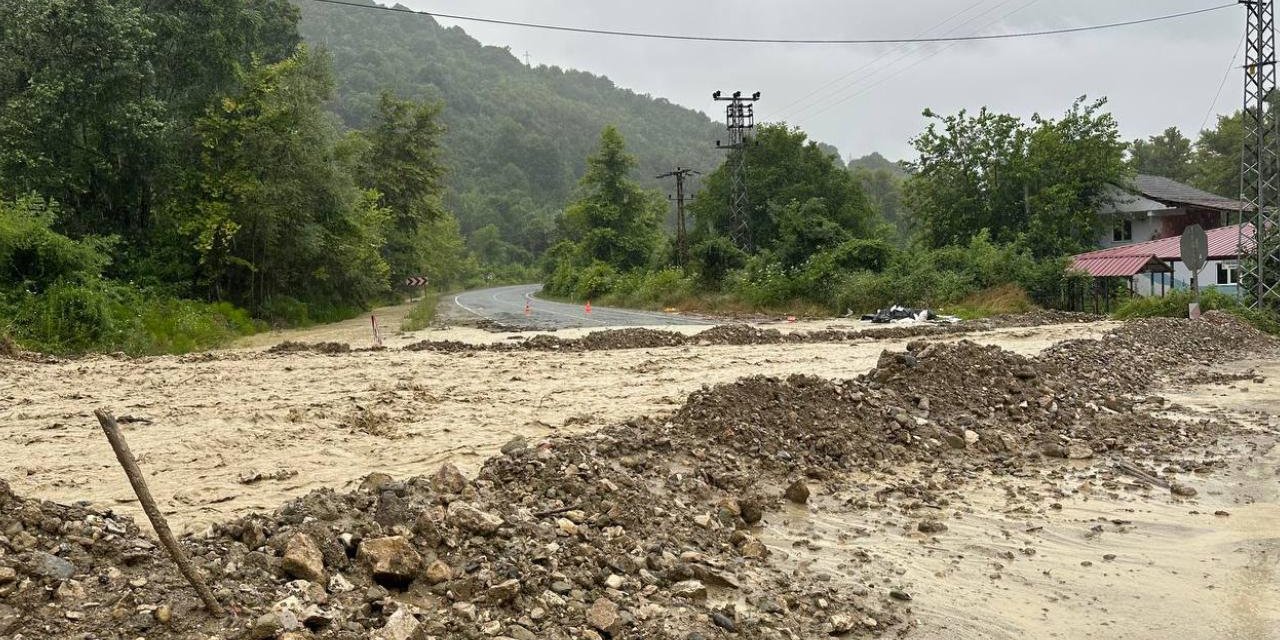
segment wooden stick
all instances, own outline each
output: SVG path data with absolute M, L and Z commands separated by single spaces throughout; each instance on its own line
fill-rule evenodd
M 108 409 L 102 408 L 94 412 L 112 448 L 159 539 L 183 575 L 196 591 L 210 613 L 220 617 L 224 615 L 224 610 L 187 556 L 179 546 L 165 519 L 156 504 L 147 486 L 142 473 L 122 434 L 114 417 Z

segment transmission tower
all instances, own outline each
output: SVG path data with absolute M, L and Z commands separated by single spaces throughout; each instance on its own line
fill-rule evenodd
M 673 171 L 657 176 L 658 179 L 673 177 L 676 179 L 676 194 L 675 199 L 677 210 L 676 242 L 677 246 L 677 262 L 679 267 L 683 268 L 687 267 L 689 262 L 685 210 L 685 178 L 691 175 L 701 175 L 698 171 L 692 169 L 678 167 Z
M 719 90 L 712 94 L 714 100 L 726 102 L 726 120 L 728 135 L 728 144 L 723 144 L 717 139 L 716 148 L 729 150 L 731 182 L 730 211 L 730 236 L 736 245 L 749 251 L 752 247 L 752 240 L 748 222 L 749 201 L 746 182 L 746 168 L 747 164 L 746 151 L 751 132 L 754 128 L 754 103 L 760 99 L 760 92 L 744 97 L 740 91 L 724 97 Z
M 1244 137 L 1241 180 L 1241 199 L 1246 207 L 1240 213 L 1241 232 L 1239 241 L 1240 283 L 1246 301 L 1254 307 L 1277 306 L 1280 288 L 1280 233 L 1278 209 L 1280 192 L 1277 171 L 1280 166 L 1277 144 L 1280 140 L 1276 117 L 1271 104 L 1276 88 L 1274 5 L 1272 0 L 1239 0 L 1247 9 L 1244 105 L 1243 114 Z M 1245 223 L 1252 224 L 1252 237 L 1246 229 Z

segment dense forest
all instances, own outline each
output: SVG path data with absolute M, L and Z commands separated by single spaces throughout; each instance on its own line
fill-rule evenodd
M 445 28 L 427 15 L 363 10 L 302 0 L 298 5 L 302 11 L 301 32 L 306 41 L 330 53 L 338 83 L 334 108 L 348 127 L 363 128 L 374 114 L 380 93 L 387 90 L 410 99 L 442 104 L 445 159 L 450 168 L 446 201 L 485 261 L 513 258 L 529 261 L 541 254 L 553 241 L 556 216 L 573 195 L 575 184 L 585 171 L 584 161 L 604 126 L 615 126 L 636 154 L 638 181 L 647 188 L 664 186 L 655 178 L 679 165 L 709 171 L 723 160 L 723 153 L 713 147 L 724 128 L 701 113 L 655 98 L 617 87 L 607 77 L 551 66 L 528 67 L 507 49 L 482 45 L 459 27 Z

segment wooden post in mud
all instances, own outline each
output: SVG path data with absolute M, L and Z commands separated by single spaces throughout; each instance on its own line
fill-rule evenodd
M 102 408 L 94 412 L 111 446 L 160 541 L 183 575 L 196 591 L 210 613 L 219 617 L 224 615 L 224 610 L 187 556 L 179 546 L 162 514 L 158 508 L 146 484 L 144 477 L 119 428 L 115 418 L 109 410 Z

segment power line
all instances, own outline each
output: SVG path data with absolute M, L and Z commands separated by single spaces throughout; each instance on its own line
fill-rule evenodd
M 950 43 L 917 60 L 909 65 L 881 78 L 873 83 L 852 94 L 826 104 L 820 110 L 808 114 L 808 118 L 813 118 L 847 102 L 865 94 L 895 77 L 912 69 L 957 45 L 957 43 Z M 996 22 L 1002 21 L 1020 12 L 1041 1 L 1042 0 L 1030 0 L 1028 2 L 1001 17 Z
M 824 84 L 804 95 L 784 105 L 779 109 L 780 113 L 785 115 L 791 108 L 806 101 L 831 86 L 841 82 L 853 75 L 870 67 L 884 58 L 901 49 L 904 45 L 888 49 L 872 60 L 863 65 Z M 945 19 L 932 27 L 919 33 L 916 37 L 923 37 L 982 4 L 987 0 L 978 0 L 971 5 Z
M 1247 37 L 1247 33 L 1242 38 L 1240 44 L 1233 50 L 1233 55 L 1215 95 L 1215 97 L 1207 110 L 1201 125 L 1198 131 L 1203 131 L 1217 106 L 1224 88 L 1229 78 L 1231 73 L 1235 68 L 1236 61 Z
M 398 6 L 392 7 L 375 4 L 364 4 L 343 0 L 310 0 L 320 3 L 406 14 L 425 15 L 439 18 L 525 28 L 574 33 L 649 39 L 726 43 L 765 44 L 830 45 L 932 43 L 1013 39 L 1065 34 L 1111 29 L 1171 20 L 1214 12 L 1237 6 L 1236 2 L 1199 9 L 1138 19 L 1094 25 L 1014 33 L 912 38 L 859 38 L 855 39 L 791 38 L 764 38 L 688 35 L 601 29 L 557 25 L 414 10 Z
M 887 72 L 891 74 L 885 77 L 893 77 L 892 68 L 899 63 L 927 49 L 927 45 L 921 44 L 913 48 L 907 45 L 900 46 L 896 51 L 902 52 L 884 65 L 863 76 L 856 78 L 833 93 L 833 99 L 855 89 L 860 84 L 864 82 L 872 82 L 876 75 Z M 944 36 L 954 33 L 968 25 L 972 24 L 1014 1 L 1015 0 L 1002 0 L 996 4 L 986 8 L 955 25 L 943 33 Z M 797 119 L 812 109 L 819 108 L 823 112 L 827 111 L 824 106 L 830 105 L 831 101 L 811 103 L 790 114 Z M 986 28 L 1001 22 L 1011 16 L 1015 11 L 996 19 L 985 22 L 981 28 Z M 944 45 L 943 49 L 955 46 L 959 43 L 953 43 Z

